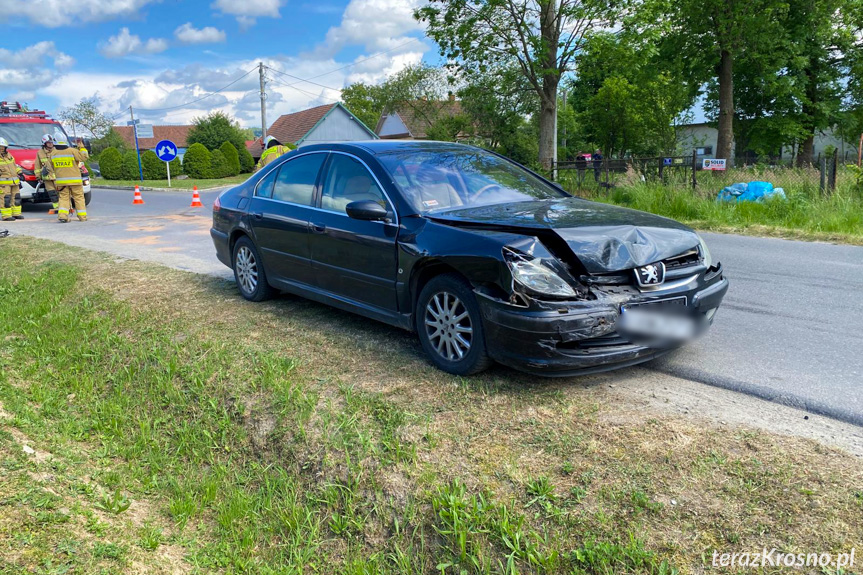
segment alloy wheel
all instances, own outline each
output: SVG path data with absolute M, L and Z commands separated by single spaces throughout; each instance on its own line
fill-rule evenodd
M 470 352 L 474 331 L 469 312 L 459 298 L 450 292 L 442 291 L 435 294 L 429 299 L 425 309 L 425 315 L 424 319 L 427 336 L 432 346 L 439 355 L 445 359 L 453 362 L 461 360 Z
M 244 245 L 237 250 L 235 265 L 237 276 L 240 286 L 245 293 L 254 294 L 258 284 L 258 271 L 256 258 L 250 248 Z

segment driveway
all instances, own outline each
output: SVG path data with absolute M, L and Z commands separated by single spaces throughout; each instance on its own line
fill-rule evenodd
M 704 233 L 715 259 L 722 261 L 732 284 L 712 330 L 702 339 L 645 367 L 689 380 L 739 391 L 863 426 L 863 264 L 863 247 L 848 246 Z M 217 261 L 209 234 L 212 204 L 219 191 L 200 192 L 205 208 L 190 208 L 191 192 L 143 192 L 145 205 L 132 205 L 132 191 L 95 189 L 89 210 L 90 222 L 59 225 L 44 205 L 25 206 L 25 220 L 0 226 L 12 232 L 46 238 L 125 257 L 158 262 L 179 269 L 231 279 L 231 271 Z

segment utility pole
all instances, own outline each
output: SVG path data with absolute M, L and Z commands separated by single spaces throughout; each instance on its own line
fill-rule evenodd
M 265 83 L 264 66 L 262 62 L 259 62 L 260 90 L 262 133 L 261 140 L 263 146 L 267 133 L 266 110 L 266 100 Z
M 133 109 L 130 104 L 130 109 L 131 123 L 133 130 L 134 137 L 135 141 L 136 153 L 138 161 L 140 182 L 144 180 L 143 175 L 137 132 L 137 125 L 134 118 Z

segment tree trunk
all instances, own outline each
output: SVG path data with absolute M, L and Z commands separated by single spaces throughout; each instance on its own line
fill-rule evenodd
M 543 86 L 543 96 L 540 103 L 539 134 L 539 162 L 543 169 L 547 170 L 551 169 L 554 156 L 555 134 L 556 98 L 557 88 L 556 82 L 551 96 L 547 87 Z
M 721 159 L 727 159 L 729 165 L 733 164 L 732 152 L 733 148 L 733 126 L 734 108 L 733 85 L 733 56 L 728 50 L 721 50 L 719 81 L 719 108 L 717 148 L 715 157 Z
M 539 2 L 542 7 L 540 17 L 540 30 L 543 46 L 537 57 L 543 70 L 541 77 L 540 106 L 539 162 L 543 169 L 550 170 L 555 156 L 556 138 L 557 93 L 560 76 L 558 69 L 558 47 L 560 35 L 557 16 L 557 6 L 556 1 Z
M 807 135 L 801 144 L 797 159 L 796 166 L 801 167 L 812 165 L 814 161 L 814 130 L 810 133 L 807 126 Z

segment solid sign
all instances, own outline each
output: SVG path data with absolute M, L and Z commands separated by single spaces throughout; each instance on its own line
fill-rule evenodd
M 672 164 L 672 158 L 664 158 L 663 161 L 663 165 L 666 166 L 671 166 Z
M 154 138 L 153 129 L 153 124 L 137 124 L 137 138 Z
M 126 122 L 126 125 L 129 126 L 135 125 L 140 123 L 140 119 L 134 119 L 136 120 L 131 120 Z
M 165 162 L 169 162 L 173 160 L 177 157 L 177 147 L 171 140 L 161 140 L 156 146 L 155 151 L 158 157 Z
M 703 169 L 705 170 L 722 171 L 726 170 L 726 159 L 703 159 Z

